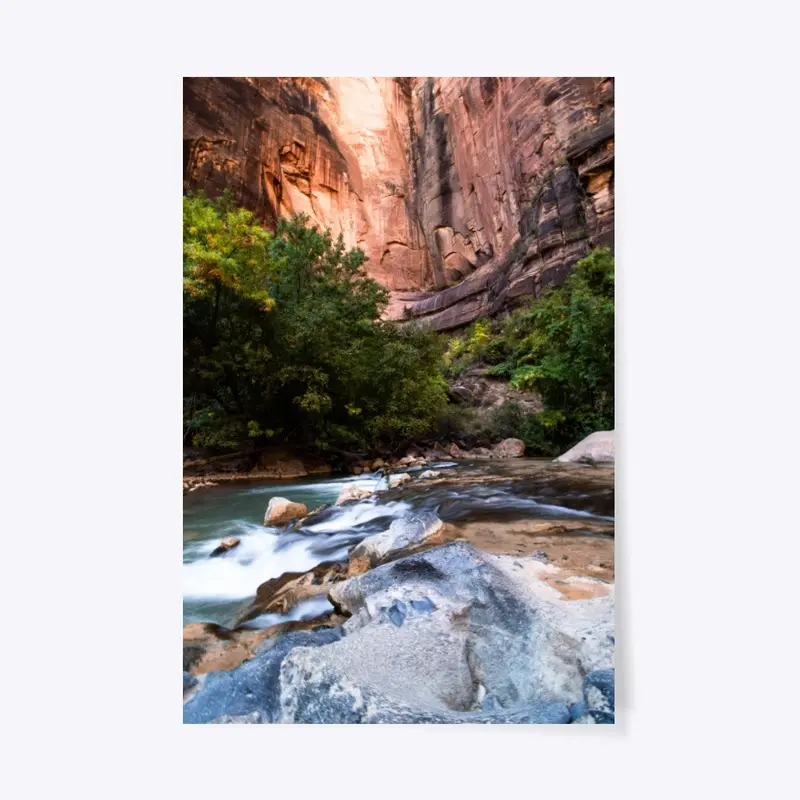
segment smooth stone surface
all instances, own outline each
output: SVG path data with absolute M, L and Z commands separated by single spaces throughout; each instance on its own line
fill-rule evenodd
M 279 722 L 279 708 L 280 696 L 278 682 L 279 671 L 284 658 L 294 648 L 300 646 L 307 648 L 331 643 L 342 637 L 342 629 L 320 629 L 312 632 L 298 632 L 286 634 L 277 640 L 267 640 L 254 658 L 245 662 L 235 669 L 210 673 L 200 691 L 184 705 L 183 718 L 184 723 L 233 722 L 235 718 L 258 713 L 260 722 Z
M 308 515 L 308 509 L 306 505 L 302 503 L 296 503 L 281 497 L 274 497 L 270 500 L 265 514 L 264 523 L 265 526 L 279 525 Z
M 350 554 L 351 561 L 356 561 L 362 558 L 367 558 L 370 564 L 374 566 L 394 554 L 402 550 L 416 545 L 420 545 L 442 531 L 445 525 L 435 514 L 428 512 L 421 512 L 413 517 L 395 519 L 391 524 L 388 530 L 368 537 L 354 547 Z
M 588 436 L 565 453 L 554 460 L 557 462 L 604 463 L 615 463 L 615 431 L 598 431 Z

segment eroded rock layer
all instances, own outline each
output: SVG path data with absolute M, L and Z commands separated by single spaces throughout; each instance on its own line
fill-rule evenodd
M 299 210 L 368 253 L 367 271 L 392 291 L 391 315 L 420 317 L 439 330 L 459 327 L 482 315 L 492 315 L 551 284 L 561 282 L 573 265 L 595 245 L 613 246 L 613 80 L 609 78 L 186 78 L 184 84 L 184 189 L 202 189 L 213 196 L 227 188 L 268 225 Z

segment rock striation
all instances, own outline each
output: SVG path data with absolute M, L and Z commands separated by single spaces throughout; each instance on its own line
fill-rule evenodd
M 184 188 L 216 195 L 227 189 L 269 227 L 280 217 L 301 211 L 368 254 L 367 272 L 391 290 L 390 316 L 419 318 L 438 330 L 456 329 L 483 315 L 493 315 L 552 284 L 562 282 L 573 265 L 594 246 L 613 246 L 614 206 L 614 90 L 612 78 L 188 78 L 184 79 Z

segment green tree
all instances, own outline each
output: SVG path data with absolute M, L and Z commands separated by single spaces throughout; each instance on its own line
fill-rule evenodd
M 426 433 L 446 399 L 445 386 L 438 369 L 442 351 L 436 335 L 380 319 L 388 301 L 388 292 L 362 272 L 365 256 L 360 250 L 347 250 L 341 236 L 335 241 L 329 231 L 320 231 L 301 215 L 280 222 L 273 237 L 261 228 L 249 212 L 233 208 L 228 198 L 212 201 L 198 196 L 184 199 L 184 377 L 188 430 L 195 445 L 228 450 L 250 441 L 282 441 L 325 449 L 350 446 L 367 447 L 385 443 L 396 446 Z
M 514 388 L 537 390 L 545 405 L 545 412 L 525 420 L 523 437 L 532 450 L 550 454 L 578 441 L 593 431 L 614 427 L 614 259 L 608 249 L 597 249 L 579 262 L 562 287 L 552 289 L 528 307 L 511 315 L 501 334 L 501 348 L 506 359 L 490 369 L 489 374 L 507 376 Z

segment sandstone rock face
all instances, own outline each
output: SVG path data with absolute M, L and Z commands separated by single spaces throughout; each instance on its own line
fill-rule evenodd
M 264 525 L 269 526 L 283 524 L 305 516 L 309 513 L 306 504 L 292 502 L 285 498 L 278 497 L 274 497 L 270 500 L 265 514 Z
M 545 409 L 539 395 L 531 391 L 514 390 L 506 379 L 486 375 L 487 367 L 477 365 L 469 368 L 457 377 L 448 390 L 451 400 L 464 403 L 475 409 L 491 411 L 497 409 L 507 403 L 515 403 L 526 413 L 537 413 Z
M 184 189 L 202 189 L 212 196 L 230 188 L 237 200 L 271 226 L 279 218 L 301 210 L 368 254 L 367 272 L 392 290 L 391 317 L 414 316 L 441 330 L 460 327 L 483 315 L 492 315 L 565 278 L 572 266 L 595 245 L 613 246 L 614 188 L 613 80 L 609 78 L 187 78 L 184 82 Z
M 409 164 L 408 90 L 401 81 L 383 78 L 185 78 L 184 83 L 184 188 L 202 189 L 212 196 L 230 188 L 239 203 L 254 211 L 267 225 L 273 225 L 279 217 L 302 211 L 337 235 L 341 232 L 348 247 L 361 247 L 369 257 L 368 273 L 392 289 L 422 289 L 428 283 L 427 250 L 412 207 Z
M 555 459 L 558 462 L 608 463 L 615 463 L 615 448 L 614 431 L 598 431 L 588 436 L 564 454 Z

